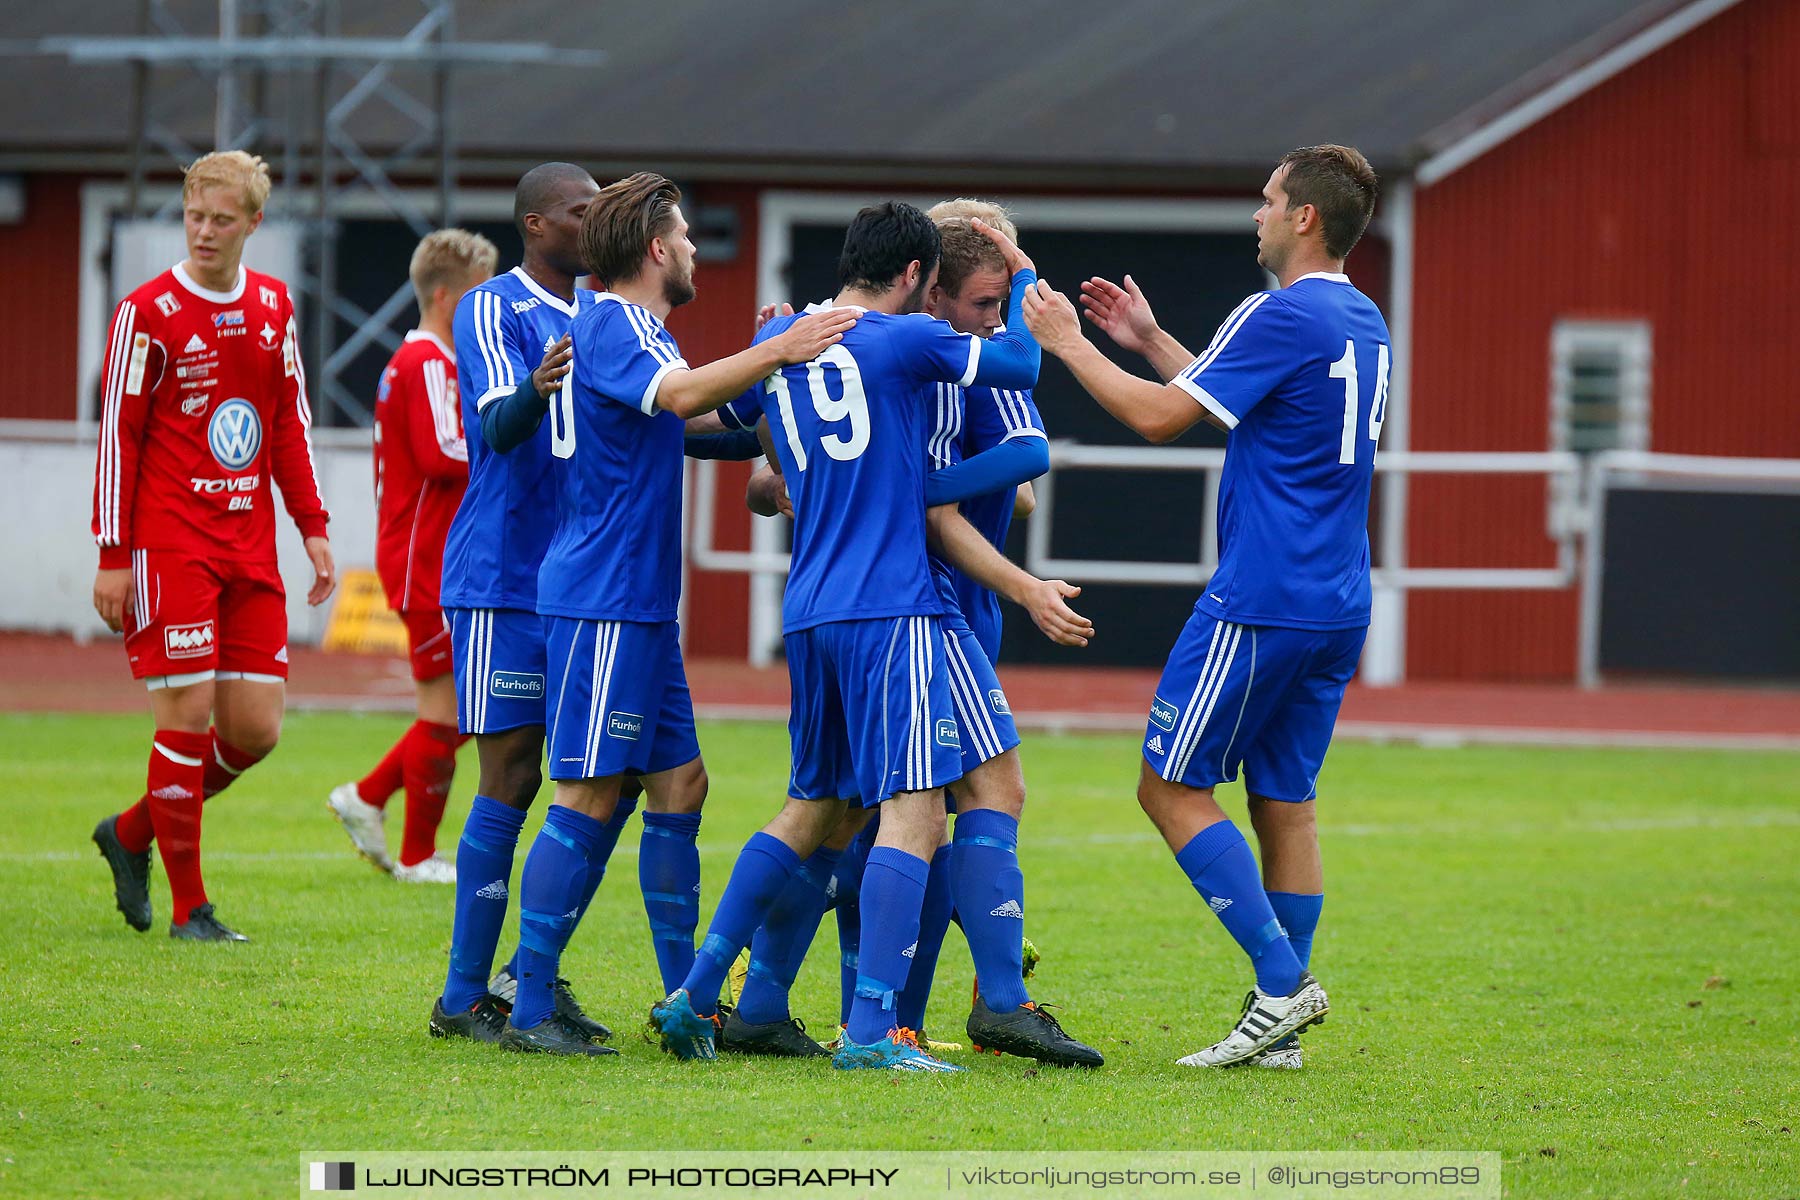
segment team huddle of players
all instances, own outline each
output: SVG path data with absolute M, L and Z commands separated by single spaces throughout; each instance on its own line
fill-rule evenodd
M 1385 325 L 1340 269 L 1374 207 L 1374 173 L 1353 149 L 1314 146 L 1282 160 L 1258 210 L 1260 260 L 1283 287 L 1247 298 L 1198 357 L 1161 330 L 1132 281 L 1081 285 L 1089 320 L 1156 368 L 1161 384 L 1128 375 L 1093 350 L 1068 299 L 1038 279 L 1003 209 L 973 201 L 867 207 L 849 225 L 832 302 L 764 312 L 750 347 L 704 366 L 688 363 L 663 321 L 695 295 L 694 249 L 675 185 L 647 172 L 601 187 L 580 167 L 550 162 L 524 175 L 514 201 L 525 261 L 497 276 L 494 245 L 459 229 L 429 235 L 411 263 L 422 319 L 383 374 L 376 410 L 377 567 L 410 636 L 419 718 L 368 777 L 334 790 L 328 803 L 360 853 L 399 879 L 455 885 L 451 962 L 429 1031 L 558 1055 L 605 1056 L 610 1031 L 578 1005 L 559 964 L 632 812 L 642 809 L 639 881 L 665 997 L 650 1012 L 664 1048 L 687 1060 L 719 1051 L 830 1058 L 838 1068 L 959 1071 L 919 1029 L 948 924 L 961 925 L 977 974 L 967 1033 L 977 1047 L 1078 1067 L 1103 1062 L 1030 997 L 1018 839 L 1025 792 L 1012 713 L 997 677 L 1000 598 L 1019 603 L 1055 642 L 1084 646 L 1094 629 L 1067 605 L 1079 589 L 1028 575 L 1000 550 L 1049 453 L 1031 391 L 1047 349 L 1108 412 L 1158 442 L 1204 419 L 1232 432 L 1220 500 L 1221 565 L 1175 648 L 1151 708 L 1138 798 L 1198 891 L 1252 960 L 1258 980 L 1233 1031 L 1183 1064 L 1300 1066 L 1297 1035 L 1329 1010 L 1306 964 L 1323 897 L 1311 803 L 1336 711 L 1368 625 L 1367 503 L 1389 361 Z M 285 623 L 276 667 L 256 655 L 271 626 L 236 594 L 274 576 L 266 474 L 276 474 L 318 572 L 314 603 L 330 592 L 332 564 L 312 473 L 306 447 L 305 395 L 285 293 L 236 261 L 268 189 L 259 161 L 235 152 L 197 162 L 185 190 L 190 259 L 121 304 L 106 379 L 132 426 L 102 439 L 96 491 L 97 609 L 120 628 L 158 720 L 145 801 L 95 829 L 128 922 L 147 929 L 149 844 L 155 839 L 171 879 L 177 937 L 231 940 L 198 885 L 200 804 L 274 744 L 233 735 L 282 702 Z M 683 455 L 770 460 L 750 481 L 750 507 L 795 522 L 782 625 L 792 690 L 789 798 L 744 846 L 702 939 L 697 840 L 707 788 L 678 631 Z M 264 524 L 224 548 L 168 545 L 121 530 L 120 459 L 148 478 L 165 425 L 200 498 L 217 494 Z M 827 910 L 837 908 L 842 967 L 841 1030 L 822 1046 L 788 1010 L 788 992 Z M 224 375 L 227 331 L 247 321 L 246 288 L 288 322 L 269 387 Z M 481 778 L 452 863 L 434 848 L 457 745 L 475 738 Z M 216 367 L 197 377 L 168 350 L 181 306 L 210 321 Z M 1211 796 L 1244 765 L 1263 866 Z M 555 795 L 515 882 L 512 859 L 547 755 Z M 403 788 L 407 813 L 398 862 L 389 859 L 382 809 Z M 517 950 L 493 971 L 507 905 L 518 893 Z M 206 649 L 173 666 L 182 631 L 203 620 Z M 133 314 L 151 306 L 163 319 L 141 344 Z M 107 578 L 123 550 L 135 571 Z

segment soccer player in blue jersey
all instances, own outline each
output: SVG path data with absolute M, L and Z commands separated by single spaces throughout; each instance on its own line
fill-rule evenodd
M 984 583 L 949 563 L 941 546 L 929 559 L 943 609 L 942 632 L 965 775 L 952 789 L 958 811 L 957 840 L 939 845 L 931 859 L 915 952 L 894 1008 L 897 1028 L 914 1031 L 929 1050 L 922 1025 L 935 967 L 953 909 L 957 908 L 977 966 L 979 990 L 967 1026 L 977 1045 L 1067 1065 L 1098 1066 L 1102 1056 L 1066 1035 L 1053 1017 L 1032 1002 L 1023 985 L 1023 883 L 1015 850 L 1025 791 L 1010 708 L 991 664 L 998 640 L 998 601 L 991 587 L 1022 596 L 1037 582 L 1001 553 L 1019 486 L 1048 469 L 1048 444 L 1029 392 L 935 384 L 926 453 L 934 469 L 925 482 L 927 506 L 967 501 L 981 538 L 964 545 Z M 873 829 L 867 828 L 846 848 L 867 810 L 850 812 L 830 839 L 800 867 L 753 941 L 742 993 L 720 1031 L 719 1044 L 730 1050 L 793 1055 L 819 1053 L 818 1045 L 795 1029 L 786 997 L 827 903 L 854 896 Z M 979 201 L 959 200 L 937 205 L 927 214 L 939 228 L 941 254 L 938 275 L 926 295 L 925 311 L 962 333 L 988 338 L 1000 331 L 1010 276 L 998 245 L 973 227 L 979 217 L 1011 239 L 1016 235 L 1002 209 Z M 846 979 L 842 1018 L 846 1020 L 854 999 L 859 933 L 856 907 L 839 907 L 840 944 Z M 991 604 L 993 649 L 981 644 L 964 618 L 955 589 L 960 578 Z M 778 497 L 765 477 L 758 506 L 765 515 L 774 512 Z
M 867 310 L 843 341 L 808 363 L 779 371 L 731 409 L 738 422 L 766 417 L 796 515 L 793 560 L 784 598 L 784 629 L 793 696 L 789 800 L 775 819 L 745 845 L 687 981 L 651 1010 L 665 1047 L 683 1058 L 714 1057 L 715 997 L 726 972 L 801 864 L 839 823 L 849 797 L 881 811 L 881 829 L 865 869 L 862 892 L 863 940 L 855 1003 L 833 1064 L 841 1068 L 956 1070 L 919 1049 L 897 1029 L 894 1008 L 915 942 L 930 857 L 943 837 L 943 785 L 960 774 L 960 748 L 939 621 L 942 607 L 928 568 L 924 446 L 937 382 L 1025 388 L 1035 382 L 1038 354 L 1023 326 L 984 342 L 918 312 L 939 258 L 940 238 L 928 217 L 909 205 L 890 203 L 864 208 L 851 223 L 839 262 L 839 303 Z M 1053 624 L 1085 634 L 1091 628 L 1062 602 L 1068 585 L 1038 580 L 1035 591 Z M 1006 242 L 1016 296 L 1036 278 L 1029 259 Z M 778 336 L 797 318 L 780 317 L 764 326 L 758 338 Z
M 558 520 L 538 573 L 536 602 L 548 655 L 549 759 L 556 797 L 524 866 L 520 881 L 521 941 L 516 998 L 501 1047 L 579 1056 L 604 1052 L 557 1019 L 553 987 L 560 956 L 612 848 L 607 834 L 628 772 L 643 777 L 647 827 L 692 842 L 707 787 L 679 645 L 683 447 L 685 420 L 709 413 L 784 364 L 805 362 L 836 343 L 857 318 L 854 309 L 838 309 L 796 320 L 746 351 L 691 369 L 662 323 L 672 309 L 695 298 L 693 248 L 675 184 L 656 174 L 640 173 L 600 189 L 583 213 L 578 248 L 587 272 L 605 287 L 571 324 L 572 368 L 550 409 L 550 444 Z M 698 904 L 698 860 L 690 877 L 676 881 L 677 896 L 646 895 L 646 904 L 665 905 L 676 913 L 652 910 L 653 936 L 673 988 L 693 966 L 692 923 L 665 931 L 658 923 Z
M 547 401 L 567 371 L 566 337 L 576 311 L 594 303 L 594 293 L 574 286 L 583 270 L 575 249 L 580 220 L 598 187 L 588 172 L 571 163 L 544 163 L 523 175 L 515 192 L 515 220 L 524 245 L 524 263 L 468 292 L 458 306 L 453 323 L 464 428 L 468 430 L 469 484 L 445 542 L 441 601 L 450 620 L 460 728 L 477 741 L 479 785 L 458 846 L 455 909 L 448 978 L 431 1016 L 431 1034 L 497 1041 L 506 1024 L 508 970 L 494 981 L 501 995 L 490 994 L 489 973 L 507 905 L 514 849 L 527 811 L 540 787 L 547 671 L 541 623 L 536 612 L 537 570 L 555 522 L 555 496 L 548 473 L 549 437 L 537 430 Z M 611 1032 L 582 1013 L 565 983 L 557 987 L 564 1020 L 581 1037 L 603 1039 Z
M 1137 797 L 1189 880 L 1253 962 L 1256 979 L 1237 1024 L 1224 1039 L 1180 1060 L 1182 1065 L 1224 1067 L 1250 1062 L 1299 1067 L 1297 1032 L 1325 1018 L 1329 1000 L 1307 968 L 1324 890 L 1314 811 L 1318 779 L 1347 682 L 1356 668 L 1371 614 L 1367 519 L 1375 455 L 1388 388 L 1391 342 L 1382 314 L 1343 274 L 1344 260 L 1368 224 L 1377 198 L 1377 178 L 1362 153 L 1329 144 L 1290 151 L 1270 175 L 1257 213 L 1259 263 L 1277 278 L 1280 289 L 1251 295 L 1234 310 L 1199 357 L 1161 330 L 1139 292 L 1096 279 L 1082 286 L 1088 316 L 1124 347 L 1144 354 L 1165 384 L 1135 378 L 1114 365 L 1083 337 L 1069 299 L 1042 285 L 1025 299 L 1025 318 L 1042 343 L 1107 411 L 1152 442 L 1165 443 L 1203 419 L 1229 432 L 1218 510 L 1220 562 L 1168 659 L 1150 710 Z M 1246 840 L 1213 799 L 1214 785 L 1236 779 L 1243 768 L 1250 816 L 1264 858 L 1261 877 Z

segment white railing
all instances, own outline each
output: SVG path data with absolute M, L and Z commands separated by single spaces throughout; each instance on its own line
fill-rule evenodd
M 1038 576 L 1123 584 L 1203 586 L 1217 567 L 1216 535 L 1219 474 L 1225 458 L 1225 449 L 1096 446 L 1060 441 L 1051 443 L 1051 472 L 1035 484 L 1039 505 L 1027 533 L 1027 569 Z M 1141 471 L 1206 471 L 1202 494 L 1201 533 L 1198 560 L 1190 563 L 1064 558 L 1051 553 L 1056 472 L 1081 469 Z M 1557 565 L 1552 568 L 1409 568 L 1376 563 L 1372 583 L 1377 588 L 1554 589 L 1571 586 L 1578 578 L 1578 551 L 1573 530 L 1557 538 Z M 1376 455 L 1375 470 L 1383 474 L 1543 474 L 1578 481 L 1583 468 L 1579 456 L 1565 452 L 1513 453 L 1443 453 L 1389 452 Z
M 1033 574 L 1078 582 L 1203 587 L 1217 566 L 1218 482 L 1225 455 L 1224 449 L 1089 445 L 1058 440 L 1051 444 L 1051 471 L 1036 482 L 1037 510 L 1027 527 L 1026 566 Z M 1599 683 L 1598 647 L 1607 495 L 1615 488 L 1654 486 L 1652 479 L 1686 478 L 1707 492 L 1800 488 L 1800 460 L 1719 457 L 1612 451 L 1584 457 L 1571 452 L 1392 452 L 1378 454 L 1374 470 L 1403 479 L 1415 475 L 1543 475 L 1553 483 L 1546 490 L 1546 535 L 1556 548 L 1554 567 L 1418 567 L 1378 562 L 1371 574 L 1379 610 L 1386 597 L 1398 604 L 1409 590 L 1580 590 L 1579 679 L 1587 687 Z M 1201 530 L 1194 562 L 1070 558 L 1052 554 L 1057 478 L 1062 471 L 1096 470 L 1201 472 Z M 759 547 L 744 552 L 715 547 L 716 468 L 709 462 L 695 463 L 690 561 L 700 569 L 747 572 L 769 581 L 788 571 L 789 554 L 771 548 L 772 538 L 758 536 Z M 755 589 L 754 608 L 779 604 L 774 587 Z M 772 613 L 752 613 L 753 628 L 779 628 Z M 1388 628 L 1378 619 L 1371 631 L 1372 646 Z M 1566 510 L 1558 510 L 1557 496 L 1576 498 Z M 1383 540 L 1383 544 L 1404 546 L 1404 537 Z

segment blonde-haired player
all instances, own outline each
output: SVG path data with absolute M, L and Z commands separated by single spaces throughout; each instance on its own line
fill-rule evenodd
M 407 626 L 418 718 L 366 777 L 334 788 L 327 804 L 361 855 L 400 881 L 454 883 L 455 863 L 436 852 L 436 836 L 454 774 L 456 750 L 461 743 L 448 627 L 440 606 L 439 592 L 445 538 L 468 483 L 468 452 L 462 426 L 453 341 L 453 318 L 463 295 L 493 276 L 499 252 L 489 239 L 459 228 L 429 233 L 414 250 L 409 273 L 420 311 L 419 327 L 408 333 L 382 374 L 375 407 L 375 486 L 378 515 L 376 562 L 389 604 Z M 397 863 L 389 854 L 383 828 L 386 803 L 403 786 L 406 794 L 405 824 Z
M 315 575 L 307 602 L 320 605 L 334 589 L 335 573 L 310 445 L 311 419 L 293 306 L 284 283 L 241 265 L 246 240 L 260 226 L 271 183 L 263 159 L 237 150 L 209 153 L 190 166 L 183 182 L 183 216 L 187 258 L 126 296 L 112 321 L 105 361 L 93 520 L 100 561 L 93 594 L 95 609 L 111 629 L 123 632 L 131 673 L 148 687 L 155 726 L 144 798 L 121 814 L 101 821 L 92 835 L 112 870 L 118 907 L 133 929 L 148 930 L 152 917 L 148 890 L 149 844 L 159 847 L 173 898 L 171 937 L 204 941 L 246 941 L 218 920 L 202 883 L 199 856 L 202 805 L 273 749 L 280 732 L 288 667 L 285 593 L 277 567 L 271 479 L 300 532 Z

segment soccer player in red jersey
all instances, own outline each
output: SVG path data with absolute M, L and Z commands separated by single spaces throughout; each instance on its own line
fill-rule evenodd
M 123 632 L 132 675 L 148 687 L 155 728 L 144 798 L 100 823 L 92 834 L 113 872 L 118 907 L 133 929 L 150 928 L 149 846 L 157 842 L 173 899 L 171 937 L 202 941 L 247 941 L 218 921 L 202 882 L 199 852 L 203 798 L 217 794 L 272 750 L 280 733 L 288 668 L 285 594 L 277 563 L 271 478 L 300 531 L 315 574 L 307 602 L 320 605 L 335 587 L 335 572 L 310 444 L 310 415 L 293 306 L 284 283 L 241 266 L 244 243 L 260 224 L 271 181 L 264 161 L 239 150 L 206 154 L 187 170 L 182 191 L 187 258 L 122 300 L 111 325 L 105 365 L 93 521 L 100 559 L 92 600 L 110 629 Z
M 418 328 L 408 333 L 381 376 L 375 409 L 375 487 L 378 516 L 376 563 L 389 604 L 406 625 L 419 717 L 366 778 L 334 788 L 327 803 L 361 855 L 402 882 L 455 883 L 455 862 L 437 854 L 435 838 L 453 778 L 459 735 L 449 630 L 438 600 L 445 537 L 468 484 L 468 452 L 461 421 L 452 325 L 457 304 L 467 291 L 493 276 L 498 250 L 486 237 L 455 228 L 429 234 L 416 248 L 408 270 L 421 312 Z M 386 803 L 402 785 L 406 794 L 405 822 L 398 864 L 389 857 L 383 827 Z

